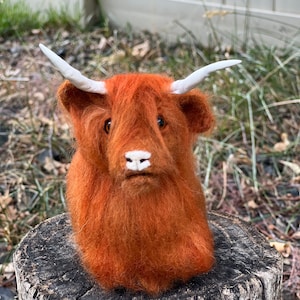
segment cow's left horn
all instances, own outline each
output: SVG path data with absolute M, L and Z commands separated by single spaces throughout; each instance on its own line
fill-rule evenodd
M 71 66 L 65 61 L 57 55 L 52 51 L 42 44 L 39 44 L 41 51 L 45 54 L 55 67 L 57 67 L 61 74 L 67 79 L 75 86 L 79 89 L 85 91 L 89 92 L 102 94 L 106 94 L 107 92 L 105 85 L 105 82 L 101 81 L 97 81 L 89 79 L 81 74 L 80 72 Z
M 188 76 L 184 79 L 175 81 L 171 84 L 171 93 L 176 94 L 183 94 L 189 91 L 194 88 L 206 77 L 212 72 L 229 67 L 233 66 L 237 64 L 241 63 L 241 60 L 225 60 L 217 62 L 208 65 L 194 72 Z

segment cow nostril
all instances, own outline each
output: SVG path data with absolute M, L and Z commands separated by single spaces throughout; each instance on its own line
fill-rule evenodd
M 127 157 L 126 160 L 126 161 L 131 163 L 134 161 L 132 159 Z M 140 159 L 139 162 L 142 163 L 148 160 L 149 159 Z M 138 161 L 137 159 L 136 161 Z

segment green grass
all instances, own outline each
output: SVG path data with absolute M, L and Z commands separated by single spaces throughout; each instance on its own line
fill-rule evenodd
M 50 27 L 59 28 L 64 28 L 68 30 L 72 29 L 76 29 L 81 31 L 83 29 L 80 22 L 82 17 L 83 17 L 79 10 L 76 11 L 74 16 L 71 17 L 68 9 L 67 2 L 64 6 L 63 5 L 59 11 L 58 11 L 52 7 L 50 7 L 46 13 L 46 15 L 43 19 L 42 26 L 44 28 Z
M 2 0 L 0 3 L 0 36 L 6 37 L 7 36 L 22 34 L 22 33 L 27 32 L 35 28 L 40 28 L 41 24 L 38 13 L 33 13 L 25 3 L 24 1 L 20 1 L 13 4 L 8 0 Z
M 39 12 L 33 12 L 24 0 L 20 0 L 14 3 L 9 0 L 0 0 L 0 36 L 4 37 L 15 36 L 20 36 L 24 34 L 29 32 L 34 29 L 51 28 L 61 28 L 70 29 L 72 28 L 77 30 L 82 29 L 80 24 L 80 20 L 82 16 L 79 11 L 75 13 L 75 16 L 70 16 L 67 5 L 62 6 L 60 10 L 55 10 L 51 5 L 47 12 L 42 14 Z

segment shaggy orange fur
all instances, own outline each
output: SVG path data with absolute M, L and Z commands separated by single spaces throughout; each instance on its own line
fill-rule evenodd
M 156 294 L 170 288 L 175 281 L 186 281 L 196 275 L 210 270 L 214 262 L 212 235 L 207 223 L 205 201 L 201 186 L 195 174 L 192 147 L 197 135 L 211 129 L 214 123 L 214 118 L 205 95 L 195 90 L 183 95 L 172 95 L 169 90 L 172 79 L 158 75 L 140 74 L 126 74 L 115 76 L 106 80 L 107 95 L 103 95 L 83 92 L 67 81 L 62 84 L 58 92 L 58 99 L 70 116 L 73 125 L 77 146 L 67 177 L 67 199 L 75 238 L 85 267 L 103 288 L 108 289 L 123 287 L 136 291 L 145 291 L 151 294 Z M 151 165 L 142 172 L 135 172 L 126 168 L 125 152 L 143 150 L 151 153 Z

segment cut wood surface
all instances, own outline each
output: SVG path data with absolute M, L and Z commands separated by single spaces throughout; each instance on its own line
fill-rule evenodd
M 68 214 L 59 215 L 41 223 L 24 237 L 14 254 L 14 261 L 18 290 L 19 300 L 44 299 L 86 299 L 194 299 L 203 300 L 228 299 L 232 300 L 239 299 L 263 299 L 268 300 L 281 299 L 282 263 L 281 255 L 274 249 L 270 247 L 264 237 L 249 224 L 235 217 L 220 214 L 212 211 L 209 215 L 210 225 L 214 233 L 216 264 L 211 272 L 196 277 L 185 284 L 181 284 L 155 298 L 142 293 L 130 293 L 124 289 L 120 289 L 109 292 L 102 290 L 84 270 L 72 239 L 72 232 Z

